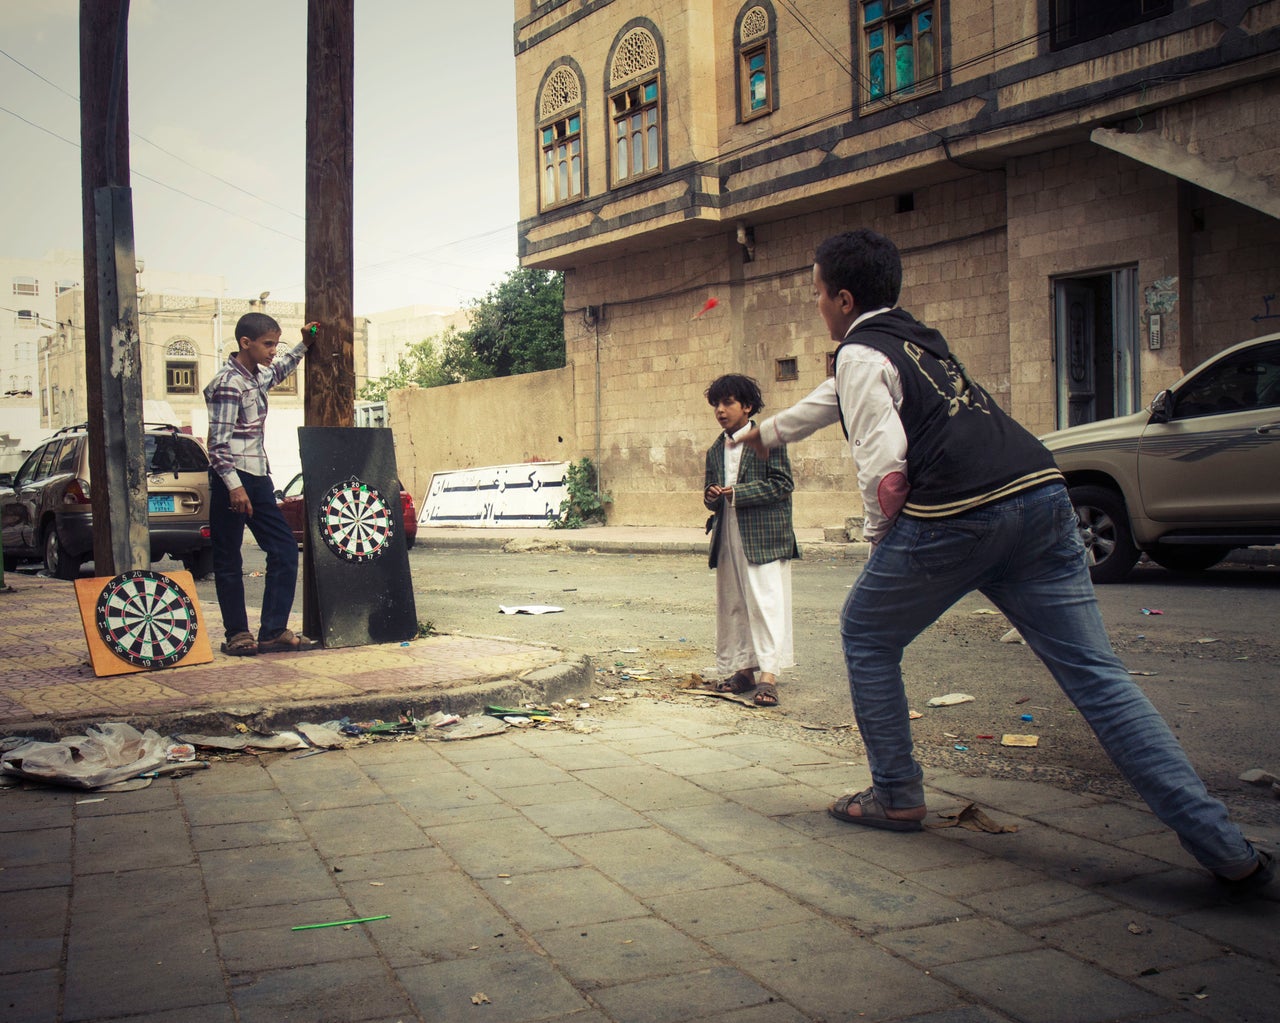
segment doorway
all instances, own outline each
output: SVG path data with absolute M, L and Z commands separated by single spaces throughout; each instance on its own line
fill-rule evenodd
M 1129 414 L 1137 408 L 1141 399 L 1136 344 L 1138 334 L 1137 311 L 1137 271 L 1136 266 L 1094 274 L 1054 280 L 1056 411 L 1058 429 Z

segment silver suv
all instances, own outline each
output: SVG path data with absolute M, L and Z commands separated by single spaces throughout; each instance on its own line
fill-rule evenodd
M 1066 477 L 1096 584 L 1124 580 L 1143 551 L 1160 566 L 1179 572 L 1203 571 L 1222 560 L 1233 548 L 1280 544 L 1280 334 L 1271 334 L 1234 345 L 1201 364 L 1168 389 L 1156 394 L 1146 411 L 1058 431 L 1042 437 Z

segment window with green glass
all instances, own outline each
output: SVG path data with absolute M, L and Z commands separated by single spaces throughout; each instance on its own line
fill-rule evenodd
M 661 149 L 658 81 L 654 79 L 625 89 L 611 96 L 614 145 L 613 180 L 617 183 L 658 171 L 661 163 Z
M 740 52 L 742 93 L 740 101 L 743 121 L 774 110 L 772 83 L 772 64 L 770 47 L 767 41 L 749 48 L 745 48 Z
M 936 85 L 938 62 L 933 0 L 898 0 L 894 4 L 881 0 L 867 0 L 862 5 L 862 35 L 864 42 L 863 62 L 866 97 L 871 100 L 905 97 Z
M 542 128 L 543 198 L 544 207 L 578 198 L 583 194 L 581 116 L 576 111 Z

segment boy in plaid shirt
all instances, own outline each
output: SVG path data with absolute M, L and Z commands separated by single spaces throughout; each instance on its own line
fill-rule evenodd
M 753 702 L 760 706 L 777 706 L 777 673 L 794 665 L 790 560 L 800 556 L 792 525 L 792 475 L 785 447 L 777 447 L 762 459 L 749 449 L 725 441 L 753 428 L 751 417 L 764 407 L 757 381 L 738 373 L 716 378 L 705 393 L 722 431 L 706 455 L 704 505 L 715 513 L 709 565 L 716 570 L 717 600 L 717 672 L 733 672 L 716 686 L 719 692 L 742 693 L 754 690 Z
M 317 337 L 318 323 L 309 323 L 302 328 L 302 341 L 283 355 L 276 356 L 282 332 L 275 318 L 253 311 L 242 316 L 235 327 L 239 348 L 204 389 L 209 419 L 208 451 L 210 459 L 210 519 L 216 591 L 227 636 L 221 651 L 233 656 L 248 656 L 263 652 L 286 652 L 313 648 L 316 642 L 287 629 L 296 586 L 298 555 L 296 542 L 279 509 L 263 443 L 269 390 L 292 373 Z M 259 633 L 256 641 L 249 629 L 244 593 L 241 548 L 246 525 L 266 555 L 266 575 Z

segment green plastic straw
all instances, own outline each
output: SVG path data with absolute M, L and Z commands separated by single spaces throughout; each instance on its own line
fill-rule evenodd
M 385 914 L 371 917 L 336 921 L 325 923 L 295 926 L 291 928 L 291 931 L 297 931 L 355 924 L 365 923 L 389 918 L 390 914 Z

